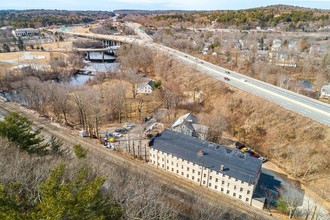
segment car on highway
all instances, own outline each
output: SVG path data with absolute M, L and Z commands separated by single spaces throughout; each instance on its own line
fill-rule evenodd
M 224 80 L 229 81 L 230 79 L 228 77 L 224 77 Z
M 203 64 L 205 62 L 202 61 L 199 63 Z
M 225 71 L 226 74 L 230 74 L 230 71 Z
M 242 77 L 241 81 L 246 82 L 247 82 L 247 80 L 243 78 Z
M 187 55 L 184 56 L 187 58 Z

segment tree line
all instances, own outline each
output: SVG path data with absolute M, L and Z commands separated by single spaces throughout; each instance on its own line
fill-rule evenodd
M 115 15 L 111 12 L 87 11 L 76 11 L 54 10 L 25 10 L 21 11 L 11 10 L 0 10 L 0 26 L 4 26 L 8 25 L 12 26 L 16 28 L 33 28 L 44 27 L 52 25 L 69 25 L 87 23 L 101 19 L 106 19 Z
M 24 142 L 25 148 L 20 147 L 22 143 L 17 147 L 16 137 L 31 139 L 25 135 L 30 134 L 34 140 L 35 134 L 31 126 L 32 122 L 25 117 L 16 113 L 9 113 L 0 124 L 0 208 L 0 219 L 112 219 L 208 219 L 217 219 L 221 217 L 228 219 L 249 219 L 247 215 L 234 211 L 229 207 L 206 203 L 199 194 L 187 195 L 178 190 L 159 182 L 129 166 L 117 166 L 96 151 L 91 151 L 80 145 L 69 146 L 67 142 L 61 147 L 64 151 L 60 154 L 40 154 L 28 151 L 36 145 Z M 14 127 L 18 132 L 12 133 Z M 83 151 L 85 156 L 80 156 Z

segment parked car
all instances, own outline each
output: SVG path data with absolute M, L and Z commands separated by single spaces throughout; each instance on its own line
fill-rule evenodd
M 250 157 L 251 156 L 257 158 L 259 158 L 261 156 L 255 153 L 251 153 Z
M 123 128 L 122 128 L 115 129 L 115 133 L 116 132 L 124 134 L 127 133 L 127 129 Z
M 235 146 L 237 149 L 241 149 L 245 147 L 245 145 L 239 142 L 235 142 Z
M 262 163 L 266 162 L 267 160 L 267 158 L 263 157 L 259 157 L 258 159 L 262 161 Z
M 126 129 L 130 129 L 134 127 L 134 124 L 132 124 L 127 122 L 123 124 L 125 125 L 121 126 Z
M 115 137 L 119 137 L 117 138 L 124 136 L 122 134 L 118 132 L 114 132 L 113 135 Z
M 245 147 L 240 150 L 244 153 L 245 152 L 249 152 L 251 149 L 247 147 Z
M 224 80 L 229 81 L 230 79 L 228 77 L 224 77 Z

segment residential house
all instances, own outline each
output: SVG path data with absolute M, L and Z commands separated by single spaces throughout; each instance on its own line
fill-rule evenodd
M 198 139 L 194 137 L 170 130 L 166 130 L 157 135 L 149 142 L 150 152 L 149 163 L 159 168 L 167 171 L 217 192 L 225 194 L 240 201 L 253 206 L 263 208 L 263 203 L 252 198 L 261 173 L 262 161 L 256 158 L 248 156 L 240 151 L 236 149 L 231 148 Z
M 313 44 L 309 49 L 309 53 L 312 54 L 316 55 L 321 53 L 322 50 L 321 45 L 317 44 Z
M 150 80 L 142 83 L 137 84 L 136 89 L 136 93 L 139 94 L 151 94 L 153 89 L 153 82 L 154 81 Z
M 324 85 L 321 89 L 321 93 L 320 98 L 330 98 L 330 84 L 328 85 Z
M 298 51 L 297 42 L 298 41 L 289 41 L 288 44 L 288 49 L 291 51 Z
M 189 113 L 180 117 L 175 121 L 171 127 L 171 130 L 173 130 L 180 133 L 199 138 L 203 140 L 204 140 L 207 138 L 208 128 L 207 126 L 199 124 L 197 124 L 197 119 L 193 114 Z
M 272 48 L 271 46 L 271 51 L 279 51 L 281 47 L 282 43 L 283 42 L 279 39 L 275 39 L 274 41 L 273 39 Z

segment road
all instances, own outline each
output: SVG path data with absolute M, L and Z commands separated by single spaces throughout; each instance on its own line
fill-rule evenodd
M 250 217 L 250 219 L 255 219 L 259 217 L 258 219 L 272 219 L 266 211 L 262 210 L 256 209 L 237 200 L 195 184 L 184 178 L 179 177 L 161 169 L 158 169 L 154 166 L 144 162 L 124 156 L 118 152 L 107 149 L 100 144 L 96 143 L 94 139 L 82 138 L 77 135 L 73 134 L 71 130 L 66 129 L 59 126 L 55 126 L 45 119 L 40 118 L 34 113 L 21 107 L 14 103 L 0 101 L 0 118 L 7 114 L 9 112 L 18 112 L 34 122 L 33 126 L 38 127 L 42 127 L 42 134 L 49 136 L 54 136 L 61 139 L 65 143 L 69 145 L 80 144 L 88 149 L 88 153 L 91 154 L 91 157 L 101 159 L 115 166 L 129 166 L 132 171 L 140 173 L 164 185 L 177 192 L 178 190 L 188 196 L 196 197 L 197 194 L 203 202 L 223 206 L 225 211 L 228 207 L 237 210 L 235 214 L 243 214 Z
M 131 37 L 104 35 L 88 33 L 82 33 L 66 32 L 66 34 L 96 39 L 103 39 L 114 40 L 126 43 L 132 43 L 151 48 L 174 59 L 216 79 L 217 79 L 241 90 L 257 96 L 264 99 L 311 119 L 325 125 L 330 126 L 330 105 L 293 92 L 264 82 L 244 75 L 215 65 L 190 55 L 168 47 L 154 43 L 145 38 L 142 38 L 147 40 L 136 39 Z M 225 76 L 230 80 L 224 80 Z M 226 73 L 230 71 L 230 74 Z

